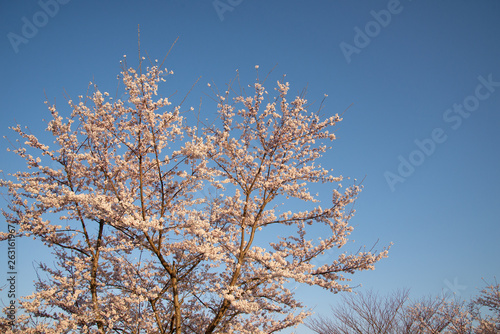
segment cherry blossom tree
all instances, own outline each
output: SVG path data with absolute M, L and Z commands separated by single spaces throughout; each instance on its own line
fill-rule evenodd
M 500 330 L 500 286 L 495 277 L 495 283 L 488 284 L 481 290 L 479 296 L 472 301 L 476 307 L 474 314 L 479 323 L 477 330 L 477 333 L 481 334 L 498 333 Z M 482 315 L 480 311 L 481 308 L 487 308 L 486 314 Z
M 71 114 L 47 102 L 51 117 L 46 129 L 55 140 L 49 145 L 19 125 L 12 128 L 22 139 L 12 150 L 25 161 L 28 169 L 3 178 L 0 183 L 8 192 L 9 207 L 3 213 L 8 223 L 17 225 L 17 235 L 36 238 L 53 250 L 55 263 L 39 265 L 36 291 L 22 300 L 15 325 L 6 332 L 48 333 L 272 333 L 301 323 L 311 313 L 295 296 L 290 284 L 318 286 L 330 292 L 351 291 L 349 276 L 357 271 L 373 269 L 376 262 L 387 256 L 388 248 L 376 252 L 361 250 L 354 254 L 336 251 L 346 244 L 353 229 L 348 223 L 354 213 L 352 206 L 361 189 L 359 183 L 342 188 L 342 176 L 334 176 L 318 163 L 336 137 L 331 130 L 342 120 L 338 115 L 320 118 L 321 107 L 312 112 L 303 95 L 288 99 L 289 83 L 279 80 L 274 93 L 269 94 L 258 79 L 248 96 L 242 88 L 236 93 L 233 81 L 222 93 L 212 85 L 217 103 L 216 121 L 211 125 L 190 124 L 181 105 L 173 105 L 168 98 L 158 98 L 158 86 L 171 72 L 155 61 L 146 70 L 129 68 L 124 59 L 121 75 L 128 98 L 115 100 L 91 83 L 91 94 L 67 101 Z M 311 194 L 309 188 L 316 183 L 335 185 L 330 195 Z M 337 256 L 328 263 L 318 263 L 317 258 L 326 251 Z

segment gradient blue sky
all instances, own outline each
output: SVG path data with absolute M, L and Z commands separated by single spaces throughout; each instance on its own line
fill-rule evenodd
M 95 1 L 61 0 L 60 8 L 49 7 L 50 15 L 43 14 L 43 7 L 38 1 L 1 1 L 0 6 L 1 56 L 0 77 L 0 134 L 16 138 L 7 128 L 17 122 L 29 126 L 34 133 L 42 134 L 47 111 L 43 103 L 46 97 L 64 107 L 64 89 L 72 98 L 85 93 L 89 81 L 96 82 L 103 91 L 115 92 L 121 57 L 127 53 L 130 65 L 137 65 L 137 24 L 141 25 L 141 46 L 153 58 L 162 59 L 175 39 L 180 37 L 165 65 L 176 73 L 165 86 L 167 91 L 178 90 L 179 98 L 185 94 L 198 77 L 202 77 L 187 102 L 196 107 L 209 91 L 205 83 L 213 81 L 221 86 L 234 77 L 237 68 L 244 83 L 253 83 L 256 63 L 263 74 L 278 64 L 273 74 L 277 77 L 285 73 L 294 93 L 308 85 L 308 100 L 319 101 L 327 93 L 325 114 L 339 113 L 351 105 L 337 131 L 338 138 L 324 163 L 342 175 L 364 180 L 365 189 L 357 203 L 353 248 L 364 244 L 370 246 L 379 239 L 378 248 L 394 241 L 389 258 L 382 261 L 374 271 L 355 274 L 354 281 L 384 293 L 408 286 L 415 297 L 455 290 L 460 297 L 468 298 L 483 286 L 482 276 L 489 281 L 500 274 L 500 176 L 499 146 L 500 142 L 500 1 L 407 0 L 395 1 L 279 1 L 219 0 L 231 10 L 218 13 L 213 1 Z M 35 277 L 32 262 L 48 254 L 29 240 L 18 240 L 19 288 L 20 294 L 29 294 Z M 298 287 L 297 292 L 307 305 L 324 314 L 340 298 L 317 289 Z M 15 171 L 23 167 L 13 154 L 6 153 L 7 141 L 0 142 L 0 170 Z M 6 244 L 0 246 L 0 285 L 5 284 Z M 398 175 L 402 158 L 419 165 Z M 387 182 L 387 172 L 400 177 L 392 186 Z M 428 154 L 422 153 L 415 141 L 427 143 Z M 22 26 L 35 21 L 39 26 L 35 32 Z M 357 46 L 357 51 L 347 56 L 341 49 Z M 11 42 L 13 34 L 26 39 L 21 43 Z M 207 107 L 201 111 L 212 117 L 214 112 Z M 390 19 L 380 11 L 389 9 Z M 455 110 L 464 104 L 462 115 Z

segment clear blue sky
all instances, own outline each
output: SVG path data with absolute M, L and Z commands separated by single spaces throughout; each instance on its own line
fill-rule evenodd
M 369 246 L 379 239 L 378 247 L 394 242 L 390 255 L 373 271 L 354 275 L 354 281 L 384 293 L 403 287 L 411 287 L 415 297 L 450 289 L 467 298 L 483 286 L 482 277 L 490 281 L 500 274 L 500 162 L 499 155 L 500 133 L 500 2 L 408 0 L 394 1 L 271 1 L 229 0 L 212 1 L 96 1 L 60 0 L 58 7 L 42 5 L 53 1 L 40 2 L 34 1 L 1 1 L 0 6 L 0 72 L 0 134 L 16 138 L 7 128 L 17 122 L 29 126 L 34 133 L 43 134 L 44 125 L 41 120 L 49 115 L 43 103 L 45 96 L 63 107 L 65 90 L 72 98 L 85 93 L 89 81 L 96 82 L 103 91 L 115 92 L 121 57 L 126 53 L 131 65 L 137 65 L 137 24 L 141 25 L 141 45 L 152 58 L 162 59 L 174 40 L 180 37 L 165 65 L 176 72 L 165 88 L 183 96 L 198 77 L 202 77 L 187 102 L 196 107 L 211 81 L 223 86 L 239 69 L 244 82 L 251 83 L 255 76 L 254 67 L 257 63 L 264 74 L 277 63 L 276 76 L 286 73 L 294 93 L 308 85 L 308 99 L 318 101 L 327 93 L 325 113 L 340 113 L 352 103 L 337 131 L 338 139 L 324 163 L 342 175 L 364 180 L 365 189 L 356 205 L 357 215 L 352 221 L 355 226 L 353 248 L 365 244 Z M 45 252 L 26 239 L 18 242 L 19 291 L 28 294 L 35 278 L 32 262 L 44 256 Z M 319 313 L 328 313 L 328 306 L 340 298 L 317 289 L 297 288 L 298 295 Z M 7 141 L 0 143 L 0 170 L 15 171 L 21 168 L 19 161 L 5 151 Z M 0 285 L 5 284 L 6 244 L 0 245 Z M 201 111 L 213 116 L 213 110 L 206 108 Z

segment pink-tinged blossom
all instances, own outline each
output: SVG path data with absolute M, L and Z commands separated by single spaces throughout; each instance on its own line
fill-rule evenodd
M 52 248 L 57 262 L 53 265 L 40 264 L 41 275 L 34 293 L 21 301 L 22 311 L 13 330 L 26 333 L 116 333 L 272 333 L 301 323 L 310 313 L 286 286 L 291 282 L 318 286 L 332 292 L 350 291 L 348 274 L 374 269 L 375 263 L 387 256 L 387 249 L 375 253 L 364 251 L 354 254 L 338 253 L 335 260 L 318 264 L 319 255 L 343 247 L 353 229 L 348 223 L 354 213 L 352 206 L 362 187 L 355 184 L 346 188 L 335 184 L 330 198 L 311 193 L 308 187 L 315 183 L 334 184 L 342 181 L 344 177 L 331 175 L 319 162 L 335 138 L 332 129 L 342 120 L 337 114 L 323 119 L 308 106 L 304 95 L 288 100 L 289 83 L 277 81 L 277 96 L 270 98 L 261 81 L 253 84 L 254 96 L 231 96 L 231 86 L 221 95 L 216 95 L 219 126 L 200 129 L 187 125 L 180 106 L 175 106 L 166 98 L 157 98 L 159 82 L 174 72 L 153 65 L 144 72 L 127 67 L 124 59 L 122 77 L 128 101 L 114 100 L 91 83 L 92 94 L 68 105 L 72 112 L 64 118 L 56 106 L 48 105 L 52 118 L 46 128 L 54 137 L 54 144 L 46 145 L 18 125 L 12 128 L 24 141 L 14 152 L 26 161 L 29 171 L 13 173 L 10 179 L 0 181 L 1 186 L 7 188 L 10 198 L 9 210 L 3 213 L 8 223 L 18 225 L 17 234 L 37 238 Z M 303 202 L 302 210 L 292 210 L 283 203 L 288 199 Z M 310 228 L 322 231 L 323 239 L 310 237 Z M 280 226 L 280 237 L 272 238 L 274 226 Z M 208 188 L 217 192 L 202 196 Z

